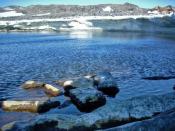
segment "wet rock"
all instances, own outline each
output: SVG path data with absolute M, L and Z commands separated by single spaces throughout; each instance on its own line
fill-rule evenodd
M 6 100 L 8 101 L 3 101 L 2 104 L 2 109 L 6 111 L 21 112 L 38 112 L 40 113 L 45 112 L 51 109 L 52 108 L 56 107 L 60 104 L 59 101 L 44 100 L 38 101 L 23 101 L 17 100 L 19 101 L 11 100 Z
M 93 85 L 93 80 L 91 80 L 84 78 L 77 78 L 79 79 L 75 79 L 75 80 L 71 82 L 72 81 L 68 82 L 67 81 L 67 86 L 65 86 L 64 91 L 65 89 L 65 94 L 69 96 L 69 93 L 71 89 L 80 88 L 86 88 L 91 87 L 89 88 L 93 87 L 94 83 Z
M 99 107 L 104 105 L 106 102 L 106 100 L 102 93 L 98 91 L 92 87 L 88 87 L 86 88 L 78 88 L 70 90 L 70 91 L 69 95 L 72 101 L 77 107 L 80 111 L 87 112 L 89 112 Z
M 27 81 L 23 84 L 22 85 L 23 88 L 26 89 L 36 88 L 40 88 L 43 87 L 44 83 L 31 80 L 30 80 L 28 81 Z
M 119 91 L 119 87 L 118 89 L 117 84 L 115 80 L 111 74 L 112 73 L 106 72 L 101 72 L 97 74 L 94 78 L 94 83 L 97 87 L 98 90 L 101 91 L 106 94 L 110 96 L 115 97 L 115 96 Z
M 35 129 L 36 126 L 41 124 L 41 123 L 45 124 L 53 121 L 58 124 L 48 126 L 46 129 L 48 128 L 51 130 L 88 130 L 105 129 L 107 128 L 119 126 L 124 124 L 127 123 L 140 120 L 148 119 L 168 110 L 175 108 L 175 92 L 161 95 L 144 96 L 132 98 L 127 100 L 119 101 L 112 99 L 114 100 L 107 101 L 107 103 L 103 106 L 97 109 L 90 113 L 84 114 L 80 116 L 64 115 L 58 114 L 46 115 L 42 115 L 35 118 L 30 121 L 21 121 L 13 123 L 13 126 L 8 130 L 18 130 L 16 129 L 24 130 L 28 130 Z M 44 127 L 40 126 L 40 130 L 44 129 Z
M 62 94 L 61 90 L 49 84 L 44 84 L 44 86 L 43 86 L 45 90 L 46 93 L 52 96 L 57 96 Z
M 51 114 L 47 115 L 41 115 L 30 121 L 18 122 L 12 122 L 8 124 L 7 124 L 0 129 L 3 131 L 27 131 L 25 130 L 32 131 L 36 131 L 40 130 L 47 131 L 54 130 L 52 131 L 59 130 L 73 130 L 71 129 L 77 130 L 81 130 L 81 127 L 75 127 L 74 129 L 75 122 L 77 118 L 77 116 L 70 115 L 54 114 Z M 59 128 L 58 126 L 59 124 Z
M 157 116 L 152 118 L 152 119 L 145 120 L 143 121 L 135 122 L 123 125 L 123 126 L 116 127 L 104 130 L 107 131 L 141 131 L 139 130 L 144 131 L 174 131 L 175 129 L 175 108 L 174 108 L 170 110 L 165 112 L 166 113 L 161 113 L 161 114 Z
M 150 77 L 143 77 L 143 79 L 148 80 L 166 80 L 175 79 L 175 76 L 152 76 Z
M 71 100 L 65 100 L 59 107 L 59 109 L 65 108 L 71 105 L 72 104 Z

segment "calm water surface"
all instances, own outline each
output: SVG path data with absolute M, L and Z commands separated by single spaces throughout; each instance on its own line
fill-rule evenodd
M 143 80 L 142 77 L 157 76 L 175 76 L 175 39 L 174 35 L 135 33 L 127 33 L 109 32 L 101 33 L 93 32 L 95 33 L 85 32 L 73 32 L 69 33 L 44 34 L 38 33 L 0 33 L 0 99 L 32 98 L 35 97 L 45 97 L 45 94 L 40 90 L 33 90 L 27 91 L 22 89 L 20 86 L 25 80 L 36 80 L 51 83 L 55 80 L 63 78 L 69 78 L 81 76 L 90 73 L 95 73 L 100 71 L 107 70 L 111 72 L 115 78 L 121 90 L 115 99 L 125 99 L 136 96 L 151 94 L 160 94 L 173 91 L 172 87 L 175 83 L 175 79 L 167 80 L 153 81 Z M 17 119 L 17 113 L 5 113 L 0 110 L 0 116 L 4 121 L 0 122 L 4 124 L 7 120 L 5 121 L 6 117 L 13 114 L 14 117 L 10 117 L 8 121 L 11 121 Z M 79 113 L 73 105 L 63 110 L 56 110 L 56 112 L 63 113 Z M 24 113 L 24 117 L 33 116 L 33 114 Z

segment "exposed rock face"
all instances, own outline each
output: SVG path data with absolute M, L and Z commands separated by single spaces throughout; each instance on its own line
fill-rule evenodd
M 106 102 L 106 100 L 102 93 L 98 91 L 92 87 L 87 87 L 89 88 L 79 88 L 70 90 L 70 91 L 69 95 L 73 103 L 77 106 L 80 111 L 89 112 L 99 107 L 104 105 Z
M 23 88 L 26 89 L 36 88 L 40 88 L 44 86 L 44 83 L 31 80 L 30 80 L 28 81 L 27 81 L 23 84 L 22 85 Z
M 175 93 L 170 93 L 166 94 L 157 96 L 145 96 L 137 97 L 130 99 L 122 101 L 118 101 L 114 100 L 108 101 L 106 105 L 90 113 L 84 114 L 80 116 L 62 115 L 58 114 L 48 115 L 42 115 L 37 117 L 29 122 L 27 121 L 19 122 L 15 122 L 11 124 L 10 128 L 3 128 L 1 129 L 8 130 L 19 130 L 17 129 L 24 130 L 37 130 L 39 127 L 41 131 L 42 130 L 48 129 L 53 130 L 91 130 L 107 128 L 121 125 L 130 122 L 138 120 L 141 120 L 153 117 L 154 116 L 159 113 L 164 112 L 173 108 L 175 108 Z M 173 128 L 174 123 L 168 123 L 172 126 L 168 126 Z M 174 122 L 174 116 L 173 118 L 172 122 L 173 120 Z
M 2 109 L 6 111 L 10 111 L 25 112 L 23 111 L 32 112 L 45 112 L 52 108 L 56 107 L 60 104 L 59 101 L 41 100 L 43 101 L 20 101 L 6 100 L 8 101 L 3 101 L 2 104 Z
M 106 94 L 110 96 L 116 97 L 114 96 L 119 92 L 119 88 L 117 86 L 116 80 L 115 80 L 111 74 L 112 73 L 106 72 L 101 72 L 97 74 L 94 78 L 94 83 L 97 87 L 98 90 L 101 91 Z
M 150 10 L 150 11 L 159 13 L 160 14 L 169 14 L 174 12 L 174 11 L 173 7 L 169 5 L 169 6 L 162 7 L 158 6 Z
M 166 113 L 161 113 L 161 114 L 155 117 L 154 117 L 151 119 L 146 120 L 132 123 L 128 124 L 122 126 L 109 129 L 104 130 L 107 131 L 141 131 L 139 130 L 144 131 L 174 131 L 175 129 L 175 108 L 174 108 L 170 110 L 165 112 Z

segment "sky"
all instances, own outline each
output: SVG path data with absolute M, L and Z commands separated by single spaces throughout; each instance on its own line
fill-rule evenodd
M 0 0 L 0 6 L 2 7 L 10 5 L 17 5 L 24 6 L 40 4 L 42 5 L 55 4 L 67 4 L 65 5 L 73 4 L 78 5 L 76 4 L 81 5 L 86 5 L 103 4 L 122 4 L 126 2 L 127 2 L 138 5 L 138 6 L 148 8 L 154 7 L 158 5 L 162 6 L 171 5 L 175 6 L 175 0 Z

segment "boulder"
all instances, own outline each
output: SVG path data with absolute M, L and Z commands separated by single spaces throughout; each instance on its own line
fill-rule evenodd
M 97 88 L 100 92 L 101 91 L 106 94 L 110 96 L 115 97 L 115 96 L 119 91 L 119 89 L 115 80 L 111 74 L 112 73 L 106 72 L 101 72 L 97 74 L 94 78 L 94 84 Z
M 94 83 L 93 85 L 93 80 L 91 80 L 84 78 L 79 78 L 77 79 L 73 80 L 75 81 L 65 81 L 67 82 L 63 84 L 65 85 L 66 83 L 66 86 L 64 86 L 65 94 L 69 96 L 69 92 L 71 89 L 80 88 L 84 88 L 91 87 L 89 88 L 93 87 Z
M 8 101 L 3 101 L 2 104 L 2 106 L 1 106 L 3 110 L 7 111 L 20 112 L 36 112 L 34 113 L 38 112 L 40 113 L 45 112 L 51 109 L 52 108 L 59 106 L 60 102 L 58 101 L 45 100 L 37 101 L 38 100 L 34 101 L 30 100 L 30 101 L 10 100 L 6 100 Z
M 23 84 L 22 85 L 23 88 L 26 89 L 36 88 L 40 88 L 43 87 L 44 83 L 31 80 L 30 80 L 28 81 L 27 81 Z
M 57 96 L 62 94 L 61 90 L 49 84 L 44 84 L 44 86 L 45 92 L 51 96 Z
M 92 87 L 89 87 L 85 88 L 78 88 L 70 90 L 69 95 L 72 101 L 77 107 L 79 110 L 85 112 L 89 112 L 99 107 L 104 105 L 106 102 L 106 100 L 102 93 L 98 91 Z
M 144 96 L 136 97 L 126 100 L 122 100 L 110 99 L 110 101 L 107 101 L 105 105 L 97 109 L 90 113 L 88 113 L 78 116 L 55 114 L 46 115 L 42 115 L 38 116 L 30 121 L 19 121 L 12 123 L 11 124 L 10 128 L 3 128 L 1 129 L 11 131 L 18 130 L 32 130 L 34 131 L 38 129 L 43 130 L 49 129 L 50 130 L 81 130 L 86 131 L 91 130 L 104 129 L 112 127 L 120 126 L 124 124 L 136 121 L 149 119 L 153 117 L 154 117 L 160 113 L 164 112 L 173 108 L 175 108 L 175 93 L 173 92 L 174 93 L 169 93 L 161 95 L 156 95 Z M 174 119 L 169 119 L 165 114 L 165 118 L 166 118 L 173 122 L 168 124 L 171 124 L 167 127 L 173 127 L 174 125 Z M 155 122 L 158 126 L 159 122 L 159 121 Z M 159 124 L 163 124 L 162 122 Z

